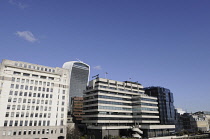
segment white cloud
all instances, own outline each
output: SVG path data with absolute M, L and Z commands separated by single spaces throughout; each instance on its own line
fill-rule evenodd
M 96 65 L 98 66 L 92 67 L 97 70 L 101 70 L 102 69 L 100 65 Z
M 18 6 L 20 9 L 24 9 L 28 7 L 29 6 L 17 0 L 9 0 L 9 2 L 10 4 Z
M 22 31 L 17 31 L 15 34 L 22 38 L 23 38 L 28 41 L 30 42 L 34 42 L 37 41 L 37 40 L 32 33 L 33 32 L 28 31 L 24 31 L 20 32 Z

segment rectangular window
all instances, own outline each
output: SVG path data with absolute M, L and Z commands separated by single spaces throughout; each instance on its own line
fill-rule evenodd
M 21 84 L 20 89 L 23 89 L 24 87 L 24 85 L 22 85 Z
M 23 126 L 23 121 L 20 121 L 20 126 Z
M 14 121 L 10 120 L 9 126 L 13 126 L 13 122 Z
M 6 112 L 5 117 L 9 117 L 9 112 Z
M 8 122 L 6 119 L 4 122 L 4 126 L 7 126 Z
M 27 73 L 23 73 L 23 76 L 29 76 L 31 75 Z
M 16 75 L 21 75 L 21 73 L 19 72 L 15 72 L 15 70 L 13 74 Z
M 12 83 L 10 88 L 14 88 L 14 83 L 13 85 Z
M 16 87 L 14 88 L 19 89 L 19 84 L 16 84 Z
M 20 129 L 18 135 L 21 135 L 22 131 Z
M 41 79 L 46 79 L 46 76 L 40 76 Z
M 28 126 L 28 121 L 26 120 L 25 122 L 25 126 Z
M 15 124 L 14 126 L 18 126 L 18 121 L 16 119 Z
M 21 82 L 24 83 L 25 83 L 25 79 L 22 79 Z
M 18 91 L 15 91 L 14 95 L 17 96 L 18 95 Z

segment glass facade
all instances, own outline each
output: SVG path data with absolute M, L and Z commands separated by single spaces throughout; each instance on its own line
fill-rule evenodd
M 72 97 L 82 97 L 83 95 L 83 91 L 86 90 L 87 82 L 88 84 L 89 72 L 89 66 L 86 64 L 81 62 L 75 61 L 70 61 L 72 62 L 68 62 L 64 63 L 63 68 L 69 69 L 70 73 L 70 83 L 69 100 L 69 111 L 73 111 L 71 110 L 72 108 L 71 104 L 72 100 Z
M 173 94 L 169 91 L 171 90 L 161 87 L 148 87 L 150 88 L 145 88 L 145 93 L 151 96 L 154 96 L 158 98 L 158 105 L 159 109 L 160 123 L 163 124 L 175 124 L 175 111 L 174 106 L 173 102 L 174 104 Z

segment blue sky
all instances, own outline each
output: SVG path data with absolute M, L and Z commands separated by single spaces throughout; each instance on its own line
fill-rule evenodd
M 29 62 L 54 67 L 61 67 L 64 62 L 79 59 L 83 61 L 91 66 L 91 77 L 99 73 L 104 79 L 105 72 L 108 72 L 107 78 L 122 81 L 128 80 L 137 81 L 144 86 L 160 86 L 168 88 L 173 92 L 175 100 L 175 106 L 188 111 L 210 110 L 210 73 L 210 7 L 210 1 L 208 0 L 143 0 L 44 0 L 0 0 L 0 44 L 1 50 L 0 59 L 6 59 Z

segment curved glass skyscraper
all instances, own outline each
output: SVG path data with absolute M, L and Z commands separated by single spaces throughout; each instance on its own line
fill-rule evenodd
M 82 97 L 83 95 L 83 91 L 87 89 L 86 88 L 88 81 L 89 76 L 90 66 L 82 62 L 78 61 L 71 61 L 63 64 L 63 68 L 68 69 L 69 69 L 70 75 L 69 73 L 70 79 L 69 77 L 70 81 L 69 100 L 69 111 L 71 111 L 71 98 L 74 97 Z

